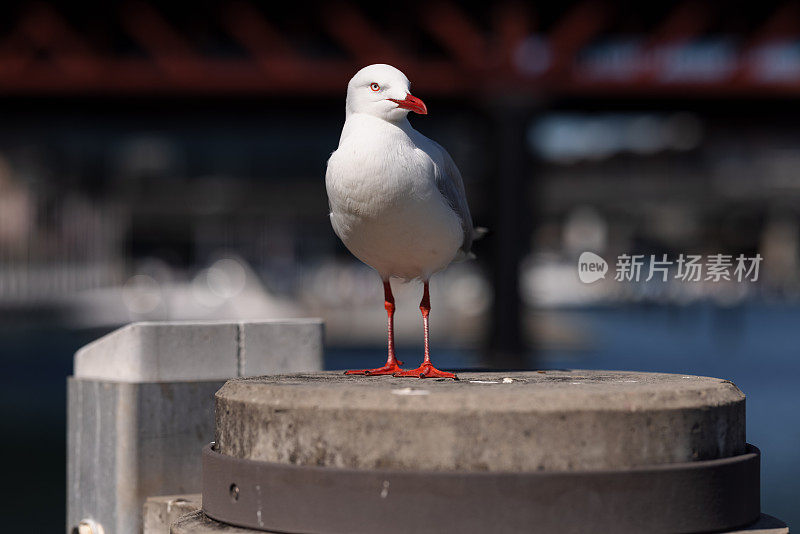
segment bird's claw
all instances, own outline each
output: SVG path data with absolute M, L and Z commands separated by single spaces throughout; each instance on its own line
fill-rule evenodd
M 373 369 L 349 370 L 344 373 L 346 375 L 363 375 L 370 376 L 393 375 L 404 370 L 399 367 L 404 363 L 400 361 L 396 361 L 395 363 L 385 365 L 382 367 Z
M 404 377 L 427 378 L 447 378 L 455 380 L 459 380 L 456 374 L 436 369 L 431 363 L 423 363 L 421 366 L 415 369 L 398 371 L 392 375 L 395 377 Z

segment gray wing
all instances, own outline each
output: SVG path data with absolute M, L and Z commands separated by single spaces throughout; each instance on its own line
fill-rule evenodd
M 464 238 L 460 250 L 469 255 L 475 232 L 467 201 L 463 180 L 459 170 L 449 153 L 437 143 L 431 140 L 431 143 L 440 151 L 440 158 L 437 157 L 435 179 L 438 190 L 445 198 L 460 220 Z

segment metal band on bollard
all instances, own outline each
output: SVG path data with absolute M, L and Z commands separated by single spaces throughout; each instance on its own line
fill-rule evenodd
M 759 449 L 748 444 L 745 453 L 731 458 L 614 470 L 566 472 L 481 472 L 361 470 L 283 464 L 240 459 L 220 454 L 209 445 L 203 451 L 203 510 L 209 517 L 224 523 L 264 531 L 310 534 L 340 533 L 359 534 L 441 533 L 534 532 L 663 533 L 716 531 L 740 527 L 757 520 L 760 513 Z

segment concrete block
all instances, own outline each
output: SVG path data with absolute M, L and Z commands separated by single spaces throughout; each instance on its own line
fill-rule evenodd
M 216 395 L 216 440 L 221 453 L 239 458 L 295 464 L 367 469 L 517 471 L 615 469 L 638 466 L 729 457 L 743 453 L 745 446 L 745 396 L 732 382 L 714 378 L 654 373 L 576 370 L 514 373 L 460 373 L 460 381 L 380 377 L 346 376 L 337 372 L 236 379 L 228 382 Z
M 255 373 L 269 373 L 319 370 L 322 366 L 323 324 L 318 318 L 261 322 L 201 323 L 137 323 L 124 327 L 80 349 L 75 355 L 75 376 L 68 379 L 68 489 L 67 532 L 84 519 L 92 519 L 114 534 L 139 534 L 142 530 L 142 506 L 148 496 L 199 492 L 201 488 L 201 448 L 214 439 L 213 393 L 229 378 Z
M 102 525 L 107 533 L 140 533 L 142 529 L 142 505 L 148 496 L 201 492 L 202 484 L 200 450 L 213 439 L 213 394 L 224 383 L 218 380 L 212 381 L 141 383 L 115 382 L 70 378 L 68 382 L 68 482 L 67 525 L 72 527 L 85 518 L 94 519 Z
M 169 534 L 171 524 L 182 516 L 201 509 L 202 503 L 202 496 L 199 494 L 188 494 L 186 495 L 176 495 L 149 497 L 145 502 L 143 511 L 144 525 L 144 530 L 143 534 Z
M 320 369 L 322 364 L 322 322 L 318 319 L 292 319 L 257 322 L 197 322 L 133 323 L 117 330 L 80 349 L 75 355 L 74 372 L 75 377 L 131 382 L 224 379 L 237 376 Z
M 239 375 L 237 365 L 238 343 L 238 325 L 234 323 L 134 323 L 121 328 L 80 349 L 74 358 L 74 377 L 132 382 L 182 380 L 222 379 Z
M 323 349 L 323 328 L 320 319 L 294 319 L 290 321 L 277 321 L 257 323 L 244 323 L 240 325 L 242 348 L 240 355 L 240 369 L 239 376 L 256 376 L 278 373 L 303 372 L 309 369 L 321 369 Z

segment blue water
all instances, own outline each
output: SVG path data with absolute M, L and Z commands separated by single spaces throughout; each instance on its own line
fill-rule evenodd
M 709 375 L 731 379 L 747 394 L 748 440 L 762 450 L 762 510 L 793 524 L 800 524 L 800 509 L 797 505 L 800 486 L 800 357 L 800 306 L 749 304 L 740 308 L 642 306 L 618 308 L 611 307 L 544 312 L 573 327 L 586 343 L 581 350 L 544 349 L 530 353 L 530 364 L 539 368 L 621 369 Z M 4 479 L 12 490 L 2 502 L 6 530 L 36 526 L 36 532 L 58 532 L 64 529 L 65 477 L 65 378 L 71 373 L 73 353 L 77 348 L 103 334 L 104 330 L 71 330 L 54 323 L 24 327 L 0 327 L 0 404 L 3 408 L 3 458 L 11 459 L 4 468 Z M 333 369 L 377 366 L 385 356 L 385 347 L 355 348 L 329 347 L 326 352 L 326 368 Z M 434 345 L 435 362 L 442 368 L 471 368 L 481 366 L 479 350 Z M 421 346 L 399 347 L 398 356 L 412 366 L 421 358 Z

